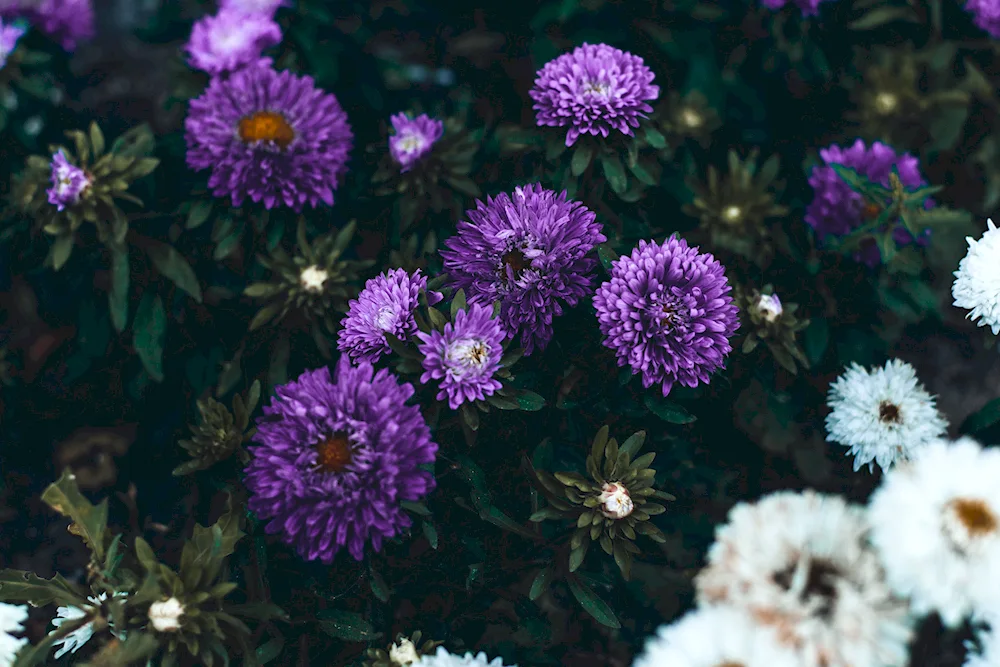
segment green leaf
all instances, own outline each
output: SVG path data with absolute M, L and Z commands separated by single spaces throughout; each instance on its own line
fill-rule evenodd
M 369 584 L 373 594 L 382 602 L 388 602 L 391 593 L 389 588 L 385 581 L 379 572 L 372 567 L 369 570 Z
M 869 11 L 860 18 L 849 23 L 848 27 L 853 30 L 871 30 L 892 22 L 902 20 L 910 22 L 918 22 L 911 7 L 901 6 L 881 6 Z
M 803 336 L 803 348 L 806 356 L 809 361 L 811 366 L 815 366 L 823 357 L 829 344 L 829 327 L 826 319 L 821 317 L 810 320 L 810 324 L 805 330 Z
M 603 267 L 610 273 L 612 270 L 612 263 L 618 259 L 619 255 L 606 243 L 602 243 L 597 247 L 598 256 Z
M 625 192 L 628 186 L 627 179 L 624 167 L 619 157 L 614 155 L 609 155 L 601 154 L 600 159 L 604 174 L 612 190 L 617 194 L 621 194 Z
M 50 252 L 51 261 L 53 270 L 57 271 L 65 265 L 71 255 L 75 242 L 74 234 L 70 233 L 57 236 L 54 240 Z
M 551 567 L 546 567 L 539 571 L 532 583 L 529 593 L 529 599 L 533 601 L 537 599 L 546 592 L 551 583 L 553 571 Z
M 659 418 L 669 423 L 676 424 L 686 424 L 694 422 L 697 418 L 689 413 L 684 407 L 674 402 L 655 394 L 645 394 L 643 401 L 644 405 Z
M 542 396 L 532 391 L 522 390 L 517 396 L 517 401 L 522 411 L 539 411 L 545 406 L 546 402 Z
M 636 454 L 640 449 L 644 443 L 646 438 L 646 431 L 638 431 L 627 438 L 619 447 L 619 455 L 625 453 L 632 459 L 634 459 Z
M 166 324 L 166 314 L 160 296 L 148 292 L 143 295 L 138 308 L 133 325 L 133 345 L 145 369 L 155 381 L 160 382 L 164 379 L 162 360 L 163 355 Z
M 185 258 L 171 245 L 150 239 L 147 251 L 158 271 L 169 279 L 198 302 L 202 303 L 202 292 L 195 273 Z
M 209 218 L 213 209 L 213 202 L 210 200 L 202 200 L 193 203 L 188 213 L 185 225 L 187 229 L 194 229 L 205 223 Z
M 430 521 L 422 521 L 422 531 L 425 537 L 428 541 L 433 549 L 438 550 L 438 534 L 435 526 Z
M 191 539 L 186 542 L 182 551 L 179 571 L 186 585 L 199 590 L 204 588 L 213 582 L 221 569 L 224 559 L 233 553 L 236 543 L 246 534 L 239 527 L 239 515 L 231 509 L 219 517 L 218 521 L 209 528 L 196 524 Z
M 665 137 L 660 131 L 651 126 L 645 129 L 645 137 L 647 142 L 653 147 L 659 150 L 666 148 L 667 144 Z
M 87 604 L 86 594 L 58 574 L 48 580 L 41 578 L 29 571 L 6 569 L 0 571 L 0 601 L 11 603 L 28 603 L 39 607 L 51 604 L 82 607 Z
M 128 297 L 130 274 L 128 251 L 126 246 L 116 246 L 110 248 L 111 256 L 111 285 L 108 297 L 109 301 L 109 308 L 112 324 L 119 333 L 124 331 L 128 317 Z
M 270 640 L 256 649 L 256 659 L 260 665 L 264 665 L 278 657 L 282 652 L 284 645 L 284 638 L 278 637 Z
M 368 642 L 380 637 L 381 633 L 376 632 L 371 624 L 357 613 L 341 610 L 321 610 L 316 615 L 320 630 L 333 637 L 347 641 L 356 642 Z
M 458 289 L 453 296 L 450 306 L 450 317 L 453 322 L 458 312 L 467 309 L 467 303 L 465 294 L 463 289 Z
M 74 619 L 67 619 L 55 630 L 47 634 L 37 644 L 28 644 L 21 648 L 17 653 L 11 667 L 32 667 L 36 665 L 43 664 L 53 646 L 58 639 L 65 637 L 77 629 L 88 623 L 91 619 L 85 615 Z
M 594 151 L 593 145 L 586 141 L 581 140 L 574 151 L 571 162 L 571 172 L 574 176 L 578 177 L 584 173 L 589 166 L 592 160 Z
M 567 580 L 571 592 L 583 609 L 601 624 L 614 629 L 618 629 L 622 626 L 610 606 L 594 592 L 592 588 L 576 576 L 572 576 Z
M 479 511 L 480 517 L 489 522 L 503 529 L 533 540 L 537 539 L 538 535 L 515 521 L 501 510 L 493 505 L 490 505 L 485 507 L 481 507 Z
M 72 521 L 69 531 L 83 538 L 92 552 L 95 560 L 102 561 L 105 555 L 105 536 L 108 513 L 108 507 L 106 499 L 96 506 L 90 503 L 80 492 L 73 474 L 67 467 L 56 482 L 48 486 L 41 496 L 42 500 L 54 510 Z
M 964 420 L 960 429 L 961 433 L 966 434 L 972 434 L 984 430 L 1000 421 L 1000 397 L 990 401 L 984 406 Z

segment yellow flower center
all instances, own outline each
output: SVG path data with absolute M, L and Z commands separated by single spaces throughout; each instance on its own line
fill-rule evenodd
M 330 473 L 336 473 L 341 471 L 351 462 L 351 447 L 350 442 L 346 434 L 342 432 L 337 432 L 318 443 L 316 447 L 317 454 L 316 465 L 320 470 Z
M 295 137 L 295 132 L 284 116 L 277 112 L 261 111 L 240 119 L 238 126 L 238 132 L 241 140 L 246 144 L 264 141 L 270 141 L 285 150 Z

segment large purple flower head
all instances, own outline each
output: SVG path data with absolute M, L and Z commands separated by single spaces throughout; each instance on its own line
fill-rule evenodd
M 368 280 L 356 299 L 350 301 L 347 315 L 342 321 L 338 341 L 338 349 L 349 354 L 354 361 L 363 360 L 373 364 L 378 362 L 382 355 L 391 352 L 386 340 L 386 332 L 404 341 L 409 339 L 418 331 L 414 313 L 419 304 L 419 293 L 427 287 L 427 279 L 418 270 L 412 275 L 401 269 L 393 269 Z M 427 296 L 430 306 L 442 299 L 439 292 L 429 292 Z
M 641 58 L 605 44 L 585 44 L 549 62 L 538 72 L 533 89 L 529 93 L 535 103 L 537 126 L 569 127 L 565 144 L 570 147 L 581 134 L 601 135 L 606 138 L 612 129 L 630 136 L 639 124 L 639 119 L 652 112 L 652 107 L 646 102 L 658 99 L 659 87 L 652 84 L 654 75 Z
M 493 317 L 493 308 L 470 303 L 468 309 L 457 311 L 454 321 L 445 325 L 443 333 L 435 330 L 428 333 L 416 332 L 420 342 L 417 347 L 423 356 L 423 367 L 425 371 L 419 380 L 425 384 L 433 380 L 439 381 L 440 390 L 436 397 L 439 401 L 448 398 L 450 408 L 455 410 L 463 403 L 485 399 L 503 386 L 493 375 L 500 369 L 505 333 L 498 319 Z
M 235 207 L 248 197 L 254 202 L 262 202 L 269 209 L 280 203 L 297 211 L 305 205 L 333 204 L 333 193 L 345 171 L 353 136 L 345 113 L 335 96 L 316 88 L 311 77 L 276 72 L 264 61 L 236 71 L 227 78 L 215 77 L 201 96 L 191 101 L 189 113 L 185 121 L 188 165 L 197 170 L 211 168 L 209 184 L 216 196 L 230 196 Z
M 24 35 L 25 31 L 23 27 L 17 25 L 13 25 L 8 21 L 4 21 L 0 18 L 0 69 L 6 64 L 7 59 L 16 46 L 20 38 Z
M 70 51 L 76 48 L 77 42 L 89 39 L 95 35 L 95 16 L 91 0 L 0 0 L 0 18 L 25 18 L 35 27 L 61 43 L 64 49 Z
M 194 23 L 189 41 L 185 48 L 189 56 L 189 63 L 193 67 L 213 75 L 234 70 L 259 60 L 263 50 L 278 44 L 282 37 L 280 27 L 272 18 L 263 13 L 250 13 L 237 9 L 227 9 L 213 16 L 207 16 Z
M 412 119 L 404 113 L 392 115 L 390 119 L 395 133 L 389 139 L 389 148 L 392 159 L 401 166 L 400 171 L 404 173 L 410 170 L 413 165 L 429 154 L 433 146 L 443 135 L 444 125 L 442 121 L 431 118 L 424 113 Z
M 985 31 L 995 38 L 1000 38 L 1000 0 L 968 0 L 965 4 L 965 9 L 974 15 L 974 22 L 976 26 Z
M 818 15 L 819 9 L 819 4 L 826 0 L 792 0 L 793 4 L 799 7 L 802 12 L 803 16 L 814 16 Z M 766 7 L 773 10 L 781 10 L 790 0 L 762 0 L 762 4 Z
M 464 289 L 470 302 L 488 305 L 500 300 L 502 308 L 501 320 L 510 338 L 519 333 L 526 354 L 531 354 L 536 347 L 544 350 L 553 335 L 552 320 L 563 313 L 563 302 L 571 306 L 593 291 L 593 271 L 597 261 L 587 256 L 596 245 L 606 240 L 594 213 L 578 202 L 568 200 L 565 192 L 559 194 L 536 184 L 516 188 L 514 195 L 503 194 L 476 203 L 477 209 L 467 212 L 468 220 L 458 223 L 457 234 L 446 241 L 448 249 L 440 252 L 453 286 Z
M 438 448 L 418 407 L 406 404 L 415 391 L 410 383 L 400 383 L 387 369 L 375 372 L 367 361 L 353 368 L 345 355 L 339 362 L 333 381 L 327 367 L 305 372 L 294 381 L 276 388 L 276 397 L 265 407 L 250 448 L 254 456 L 246 470 L 246 483 L 251 493 L 249 508 L 268 522 L 266 532 L 278 533 L 306 559 L 330 564 L 338 551 L 344 546 L 360 562 L 367 542 L 378 552 L 384 539 L 391 539 L 412 523 L 399 503 L 418 500 L 434 489 L 434 476 L 420 467 L 433 462 Z
M 78 203 L 82 194 L 91 184 L 91 177 L 82 169 L 69 162 L 64 152 L 60 149 L 52 158 L 51 186 L 47 191 L 49 203 L 56 206 L 58 211 L 62 211 L 68 206 L 72 206 Z
M 805 220 L 815 231 L 821 240 L 828 236 L 844 236 L 866 223 L 866 211 L 863 197 L 852 189 L 830 166 L 816 166 L 811 173 L 808 181 L 814 190 L 814 198 L 806 210 Z M 844 149 L 835 145 L 819 151 L 825 165 L 840 164 L 853 169 L 872 181 L 888 187 L 890 175 L 894 166 L 903 185 L 909 188 L 917 188 L 926 184 L 920 173 L 918 159 L 906 153 L 898 154 L 891 148 L 879 142 L 874 142 L 869 149 L 859 138 L 850 148 Z M 873 239 L 866 239 L 861 245 L 858 258 L 871 266 L 877 264 L 881 256 Z M 901 224 L 893 229 L 893 238 L 900 246 L 916 242 L 926 244 L 929 238 L 929 230 L 916 239 Z M 927 205 L 933 205 L 929 199 Z
M 681 238 L 671 237 L 661 243 L 641 241 L 629 256 L 623 255 L 613 263 L 610 280 L 598 287 L 594 300 L 605 346 L 615 351 L 619 366 L 630 365 L 634 374 L 641 373 L 644 388 L 661 382 L 663 396 L 667 396 L 675 383 L 690 387 L 709 382 L 710 374 L 722 366 L 731 348 L 729 340 L 738 327 L 737 308 L 729 294 L 731 289 L 721 264 L 710 253 L 701 253 Z

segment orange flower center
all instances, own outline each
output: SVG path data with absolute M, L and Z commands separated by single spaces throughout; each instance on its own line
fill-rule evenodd
M 324 472 L 335 473 L 342 471 L 351 462 L 351 445 L 346 433 L 338 432 L 327 437 L 316 446 L 317 454 L 316 466 Z
M 971 536 L 976 537 L 982 536 L 996 531 L 998 526 L 997 518 L 988 505 L 983 500 L 962 498 L 953 501 L 952 507 L 956 516 Z
M 882 212 L 882 208 L 878 205 L 873 203 L 868 203 L 864 208 L 862 212 L 863 219 L 870 220 L 876 218 Z
M 285 150 L 295 137 L 295 132 L 285 118 L 280 113 L 265 111 L 261 111 L 240 119 L 238 127 L 239 136 L 244 143 L 252 143 L 262 141 L 270 141 Z

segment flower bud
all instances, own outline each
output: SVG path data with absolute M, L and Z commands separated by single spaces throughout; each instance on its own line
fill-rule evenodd
M 148 612 L 148 616 L 155 630 L 162 632 L 169 632 L 178 630 L 180 627 L 180 619 L 184 612 L 184 607 L 176 598 L 172 597 L 168 599 L 151 604 Z
M 779 297 L 775 294 L 761 294 L 756 304 L 756 309 L 766 322 L 771 323 L 778 319 L 781 315 L 783 311 L 782 305 Z
M 622 519 L 628 516 L 633 512 L 634 506 L 633 502 L 627 489 L 623 484 L 615 483 L 604 483 L 599 499 L 601 503 L 601 511 L 604 516 L 611 519 Z

